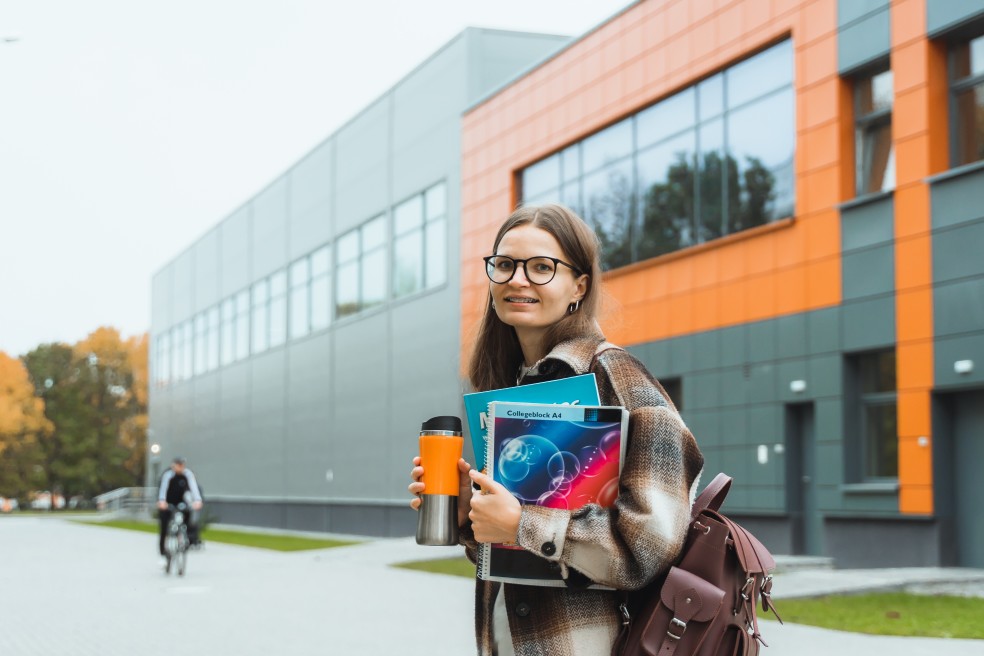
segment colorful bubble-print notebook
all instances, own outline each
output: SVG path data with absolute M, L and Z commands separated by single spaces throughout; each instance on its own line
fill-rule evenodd
M 493 479 L 504 486 L 523 504 L 532 504 L 560 510 L 577 510 L 589 504 L 611 507 L 617 498 L 619 478 L 627 439 L 628 412 L 620 407 L 494 402 L 489 404 L 488 438 L 485 458 Z M 517 546 L 501 544 L 482 544 L 479 549 L 478 576 L 487 580 L 543 586 L 565 587 L 559 567 L 546 558 Z M 555 550 L 563 545 L 552 545 Z

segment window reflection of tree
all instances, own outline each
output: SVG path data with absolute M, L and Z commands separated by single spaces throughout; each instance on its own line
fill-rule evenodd
M 584 192 L 587 209 L 587 221 L 595 231 L 600 241 L 602 266 L 606 270 L 626 265 L 633 261 L 632 246 L 632 209 L 633 187 L 629 169 L 624 167 L 614 167 L 591 176 L 597 180 L 601 179 L 605 182 L 592 189 L 586 180 Z
M 775 197 L 775 175 L 756 157 L 746 156 L 746 165 L 740 171 L 737 160 L 728 154 L 723 160 L 719 152 L 712 151 L 702 155 L 696 177 L 693 160 L 684 153 L 680 153 L 665 175 L 665 182 L 655 183 L 643 192 L 642 234 L 638 240 L 638 258 L 643 259 L 674 251 L 698 243 L 767 223 L 771 218 L 771 204 Z M 721 192 L 726 180 L 727 194 Z M 700 205 L 695 201 L 699 189 Z

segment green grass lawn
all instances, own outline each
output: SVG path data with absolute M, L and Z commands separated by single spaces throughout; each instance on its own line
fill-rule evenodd
M 846 631 L 883 635 L 984 639 L 984 599 L 949 596 L 919 595 L 900 593 L 880 593 L 874 594 L 823 597 L 814 599 L 790 600 L 777 599 L 776 604 L 784 621 Z M 764 618 L 772 617 L 765 613 Z
M 776 604 L 784 621 L 794 623 L 853 632 L 886 635 L 984 639 L 984 599 L 947 596 L 917 595 L 902 593 L 883 593 L 879 594 L 832 596 L 813 599 L 777 600 Z M 421 571 L 475 578 L 475 566 L 464 557 L 408 562 L 394 566 Z M 761 619 L 775 619 L 771 613 L 760 613 Z
M 206 541 L 282 551 L 295 551 L 319 549 L 358 544 L 354 541 L 324 539 L 301 536 L 249 532 L 207 528 L 202 533 L 202 539 Z M 91 525 L 133 530 L 156 534 L 159 529 L 156 523 L 128 520 L 95 521 L 79 522 Z
M 407 562 L 393 565 L 393 566 L 413 570 L 472 578 L 476 577 L 476 568 L 467 558 L 461 557 L 452 558 Z

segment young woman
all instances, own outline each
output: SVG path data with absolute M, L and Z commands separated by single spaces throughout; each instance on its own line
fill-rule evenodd
M 600 272 L 597 237 L 570 209 L 555 205 L 521 207 L 506 220 L 496 236 L 491 256 L 485 257 L 490 293 L 469 367 L 470 382 L 478 392 L 594 372 L 602 405 L 622 406 L 630 411 L 629 436 L 617 500 L 611 509 L 590 505 L 574 511 L 523 505 L 504 488 L 460 460 L 459 526 L 467 554 L 474 561 L 477 542 L 513 542 L 553 563 L 567 583 L 566 589 L 476 581 L 476 628 L 479 655 L 608 655 L 621 625 L 618 592 L 585 588 L 592 582 L 623 590 L 640 588 L 670 567 L 683 545 L 703 459 L 695 441 L 660 384 L 635 357 L 605 341 L 596 320 L 600 299 Z M 419 458 L 414 459 L 409 491 L 418 496 L 424 489 Z M 472 495 L 472 482 L 483 491 Z

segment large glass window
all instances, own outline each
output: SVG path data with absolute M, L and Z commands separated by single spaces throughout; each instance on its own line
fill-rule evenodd
M 235 296 L 235 310 L 236 314 L 235 325 L 235 360 L 241 360 L 249 356 L 250 348 L 250 292 L 244 289 Z
M 290 335 L 292 339 L 305 336 L 310 330 L 309 298 L 310 290 L 310 270 L 308 257 L 304 257 L 291 265 L 290 270 Z
M 287 333 L 287 274 L 284 269 L 273 274 L 269 278 L 270 299 L 269 304 L 269 346 L 273 347 L 285 344 Z
M 251 329 L 252 341 L 251 352 L 255 354 L 261 353 L 269 348 L 268 315 L 269 287 L 268 281 L 264 279 L 257 282 L 252 286 L 251 293 L 252 321 Z
M 386 252 L 386 229 L 385 216 L 380 215 L 340 237 L 336 243 L 337 268 L 336 273 L 336 316 L 340 317 L 347 316 L 380 304 L 385 300 L 388 272 Z
M 446 241 L 447 227 L 446 204 L 446 186 L 440 183 L 396 206 L 393 213 L 394 257 L 393 280 L 393 296 L 398 297 L 443 284 L 447 275 L 447 254 Z
M 235 360 L 235 299 L 231 297 L 224 300 L 221 306 L 221 350 L 220 363 L 224 366 L 229 364 Z
M 524 169 L 519 175 L 520 193 L 524 203 L 560 202 L 579 212 L 600 236 L 604 269 L 614 268 L 791 216 L 795 205 L 794 175 L 795 109 L 792 44 L 787 40 L 719 73 Z
M 189 379 L 192 375 L 193 369 L 193 326 L 192 319 L 188 319 L 181 326 L 183 348 L 181 355 L 181 380 Z
M 890 190 L 895 187 L 895 160 L 891 126 L 893 98 L 893 75 L 889 69 L 858 78 L 855 87 L 855 107 L 856 193 L 860 195 Z
M 954 117 L 953 137 L 956 166 L 984 160 L 984 35 L 959 44 L 953 51 L 951 64 L 952 78 L 951 90 L 953 95 Z
M 856 404 L 848 416 L 858 438 L 855 451 L 857 462 L 848 467 L 856 481 L 873 481 L 898 478 L 897 390 L 896 385 L 896 358 L 894 349 L 852 356 L 848 361 L 849 387 Z
M 219 354 L 220 334 L 219 325 L 220 313 L 219 306 L 214 306 L 207 311 L 206 316 L 207 325 L 206 330 L 206 344 L 205 367 L 206 371 L 212 371 L 218 368 L 220 352 Z
M 194 319 L 194 365 L 193 374 L 196 376 L 206 372 L 207 336 L 207 318 L 205 313 L 200 313 Z
M 330 254 L 330 247 L 324 246 L 310 255 L 311 294 L 310 299 L 310 312 L 311 330 L 320 330 L 325 328 L 329 325 L 331 316 Z
M 170 383 L 171 375 L 171 350 L 170 346 L 171 340 L 171 332 L 167 331 L 157 337 L 157 364 L 155 377 L 157 381 L 158 386 L 165 386 Z

